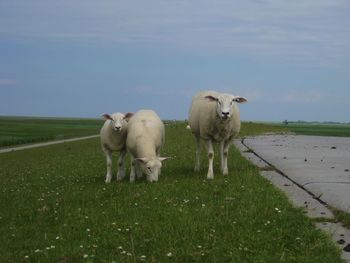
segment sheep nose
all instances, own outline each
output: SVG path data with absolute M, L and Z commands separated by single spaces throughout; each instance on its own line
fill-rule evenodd
M 226 119 L 229 117 L 229 112 L 222 112 L 222 116 L 225 120 Z
M 115 126 L 115 128 L 117 131 L 121 130 L 121 126 Z

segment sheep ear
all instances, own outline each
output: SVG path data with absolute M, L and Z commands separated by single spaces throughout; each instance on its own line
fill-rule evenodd
M 235 102 L 239 103 L 243 103 L 247 102 L 247 99 L 246 99 L 242 97 L 236 96 L 234 99 Z
M 172 159 L 172 157 L 158 157 L 158 160 L 162 162 L 163 161 L 168 159 Z
M 142 158 L 135 158 L 134 161 L 144 164 L 147 163 L 148 159 L 144 157 Z
M 102 117 L 106 120 L 112 120 L 111 116 L 108 114 L 103 114 Z
M 218 101 L 218 98 L 216 98 L 210 95 L 204 97 L 210 100 L 208 101 Z
M 134 114 L 135 113 L 131 113 L 129 112 L 125 114 L 124 119 L 129 120 Z

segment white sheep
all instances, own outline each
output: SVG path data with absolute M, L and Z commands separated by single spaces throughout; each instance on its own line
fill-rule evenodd
M 141 177 L 143 171 L 147 176 L 147 180 L 151 182 L 154 181 L 158 181 L 158 177 L 162 166 L 162 161 L 168 159 L 160 157 L 160 152 L 165 140 L 165 132 L 163 123 L 155 112 L 151 110 L 140 110 L 133 115 L 128 124 L 126 146 L 132 157 L 132 164 L 130 176 L 130 182 L 135 182 L 135 170 L 138 178 Z
M 214 178 L 213 167 L 213 161 L 214 155 L 213 146 L 213 142 L 220 142 L 221 171 L 224 175 L 228 175 L 227 160 L 228 152 L 231 141 L 240 132 L 240 115 L 237 103 L 243 103 L 247 101 L 245 98 L 228 94 L 219 93 L 214 91 L 201 91 L 193 98 L 191 107 L 189 113 L 189 126 L 196 139 L 196 152 L 195 171 L 199 171 L 200 167 L 200 139 L 207 141 L 207 148 L 209 163 L 207 178 L 212 179 Z
M 124 158 L 126 154 L 126 148 L 127 122 L 133 114 L 131 113 L 123 114 L 118 112 L 111 115 L 107 114 L 102 115 L 105 120 L 106 120 L 100 132 L 101 145 L 102 149 L 106 156 L 107 166 L 107 173 L 105 181 L 106 183 L 110 183 L 112 178 L 112 152 L 119 151 L 120 155 L 118 160 L 118 164 L 117 181 L 121 180 L 125 177 L 125 173 Z

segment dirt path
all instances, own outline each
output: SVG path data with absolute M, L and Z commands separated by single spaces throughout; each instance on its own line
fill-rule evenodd
M 51 145 L 69 142 L 87 139 L 98 137 L 101 135 L 90 135 L 92 136 L 87 136 L 74 138 L 61 140 L 45 142 L 27 145 L 13 147 L 2 149 L 0 149 L 0 154 L 2 153 L 6 153 L 15 151 L 24 150 L 32 148 L 42 147 Z

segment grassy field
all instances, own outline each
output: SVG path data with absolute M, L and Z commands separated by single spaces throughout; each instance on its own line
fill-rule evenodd
M 287 125 L 283 125 L 285 128 L 297 134 L 308 135 L 330 136 L 349 137 L 350 137 L 350 125 L 342 124 L 332 124 L 300 123 L 290 123 Z
M 82 136 L 97 134 L 102 126 L 103 120 L 95 119 L 40 118 L 30 117 L 14 117 L 0 116 L 0 148 L 24 144 L 64 139 Z M 266 124 L 260 123 L 244 122 L 241 136 L 254 135 L 268 130 L 270 132 L 289 132 L 287 131 L 294 132 L 297 134 L 331 136 L 350 136 L 350 125 L 339 125 L 303 123 L 289 123 L 288 125 L 276 124 Z M 268 125 L 269 129 L 265 129 Z
M 162 156 L 172 156 L 173 160 L 168 160 L 157 183 L 149 184 L 144 179 L 132 184 L 126 181 L 105 185 L 105 159 L 100 149 L 98 138 L 3 154 L 0 155 L 0 262 L 255 262 L 341 262 L 338 250 L 326 235 L 314 228 L 312 223 L 300 210 L 293 208 L 284 195 L 259 175 L 259 169 L 246 161 L 232 146 L 229 158 L 229 176 L 225 177 L 219 174 L 219 159 L 215 158 L 215 179 L 211 181 L 205 179 L 207 161 L 203 154 L 201 173 L 193 173 L 194 155 L 194 140 L 183 123 L 166 125 L 166 144 Z M 262 124 L 243 124 L 242 135 L 251 135 L 255 133 L 281 129 Z
M 3 147 L 22 144 L 46 141 L 64 139 L 75 137 L 97 134 L 104 120 L 92 119 L 75 119 L 53 118 L 16 117 L 8 117 L 0 116 L 0 148 Z

